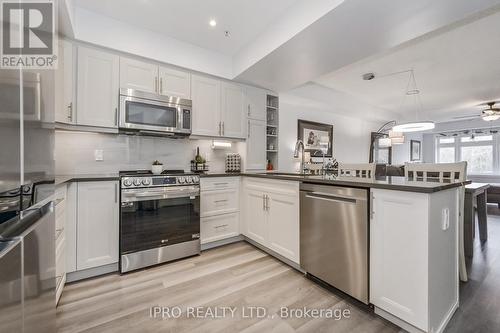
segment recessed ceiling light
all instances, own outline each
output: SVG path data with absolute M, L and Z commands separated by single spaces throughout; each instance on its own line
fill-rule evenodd
M 215 27 L 217 24 L 216 20 L 215 19 L 211 19 L 209 22 L 209 24 L 211 27 Z

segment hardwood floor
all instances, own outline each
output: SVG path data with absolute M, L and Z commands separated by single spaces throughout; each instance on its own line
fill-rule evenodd
M 247 243 L 242 242 L 203 252 L 198 256 L 122 276 L 114 274 L 65 286 L 57 314 L 59 332 L 252 332 L 399 332 L 398 328 L 340 295 L 334 294 L 309 280 L 302 274 Z M 278 315 L 281 307 L 292 309 L 330 309 L 338 315 L 341 310 L 348 309 L 351 317 L 338 320 L 331 318 L 285 318 Z M 215 319 L 188 318 L 187 308 L 201 306 L 206 311 L 220 307 L 236 308 L 234 318 L 229 315 L 225 318 Z M 153 306 L 170 307 L 177 306 L 184 310 L 180 318 L 163 320 L 149 316 Z M 247 317 L 252 306 L 263 307 L 266 312 L 265 318 Z
M 474 243 L 474 257 L 467 260 L 467 268 L 469 275 L 469 282 L 460 284 L 460 305 L 449 324 L 445 332 L 448 333 L 481 333 L 500 332 L 500 215 L 500 210 L 494 205 L 488 205 L 488 241 L 481 245 L 479 238 L 479 234 L 477 231 Z
M 67 285 L 61 299 L 57 315 L 59 332 L 269 332 L 399 332 L 398 328 L 341 295 L 329 291 L 314 283 L 295 270 L 246 243 L 242 242 L 203 252 L 198 256 L 122 276 L 115 274 Z M 475 240 L 474 259 L 468 261 L 469 281 L 460 285 L 460 306 L 447 327 L 445 333 L 500 332 L 500 225 L 500 210 L 494 206 L 489 206 L 489 241 L 482 245 L 477 236 Z M 349 309 L 351 316 L 340 320 L 328 319 L 265 317 L 242 318 L 242 309 L 249 310 L 249 306 L 261 306 L 267 310 L 267 315 L 277 314 L 282 306 L 292 309 L 310 308 L 319 309 Z M 235 318 L 211 319 L 187 318 L 186 308 L 199 306 L 212 309 L 219 307 L 235 307 Z M 180 318 L 164 320 L 149 316 L 153 306 L 172 307 L 177 306 L 185 311 Z

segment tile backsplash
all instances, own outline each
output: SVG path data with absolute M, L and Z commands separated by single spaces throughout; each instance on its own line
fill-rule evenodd
M 61 131 L 56 131 L 55 146 L 56 174 L 62 175 L 73 174 L 84 174 L 117 172 L 121 170 L 149 169 L 154 159 L 163 162 L 165 169 L 190 169 L 190 162 L 196 154 L 196 148 L 200 147 L 200 153 L 208 162 L 210 171 L 224 171 L 225 165 L 225 154 L 231 152 L 237 152 L 245 144 L 239 143 L 234 144 L 230 150 L 213 150 L 211 146 L 212 140 L 173 139 L 169 138 L 92 133 Z M 103 156 L 103 161 L 96 161 L 95 150 L 102 150 Z

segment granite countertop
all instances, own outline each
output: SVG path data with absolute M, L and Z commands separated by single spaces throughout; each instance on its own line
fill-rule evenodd
M 55 184 L 57 185 L 68 182 L 89 181 L 100 181 L 119 180 L 119 176 L 118 173 L 103 173 L 101 174 L 83 174 L 61 175 L 56 175 L 55 180 Z
M 408 180 L 404 177 L 396 176 L 379 177 L 375 179 L 369 179 L 350 177 L 342 177 L 331 175 L 303 175 L 291 173 L 286 173 L 275 171 L 269 172 L 255 172 L 257 173 L 248 172 L 236 173 L 212 172 L 200 175 L 200 177 L 218 177 L 241 176 L 272 179 L 298 181 L 319 184 L 356 187 L 361 188 L 374 188 L 403 191 L 425 193 L 432 193 L 456 187 L 472 183 L 469 181 L 464 182 L 456 181 L 447 182 L 429 181 L 418 181 Z

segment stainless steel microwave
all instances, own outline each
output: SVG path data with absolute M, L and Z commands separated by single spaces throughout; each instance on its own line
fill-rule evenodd
M 152 135 L 181 136 L 191 135 L 192 109 L 192 105 L 191 100 L 182 99 L 178 97 L 170 96 L 165 96 L 157 94 L 144 92 L 132 89 L 120 89 L 120 100 L 119 127 L 120 131 L 141 133 Z

